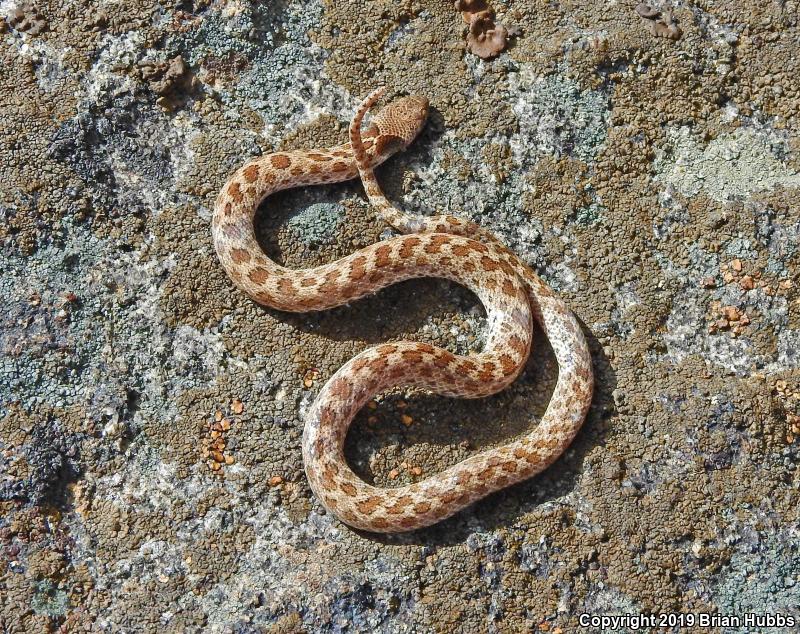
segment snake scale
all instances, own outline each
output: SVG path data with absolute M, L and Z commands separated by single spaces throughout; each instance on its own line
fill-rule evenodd
M 407 147 L 424 126 L 428 112 L 428 100 L 418 96 L 398 97 L 380 110 L 362 132 L 362 118 L 383 93 L 381 88 L 365 99 L 350 124 L 350 143 L 326 149 L 277 152 L 250 160 L 228 179 L 217 198 L 212 219 L 212 235 L 218 259 L 234 284 L 260 305 L 291 312 L 319 311 L 346 304 L 402 280 L 429 276 L 451 279 L 475 292 L 487 311 L 487 333 L 483 351 L 465 357 L 427 343 L 400 341 L 368 348 L 344 364 L 324 385 L 306 415 L 302 448 L 308 482 L 324 506 L 349 526 L 370 531 L 387 533 L 413 530 L 439 522 L 486 495 L 531 477 L 552 464 L 571 442 L 586 416 L 592 397 L 593 379 L 590 352 L 577 320 L 561 299 L 522 261 L 489 232 L 470 221 L 447 215 L 426 217 L 410 216 L 393 207 L 385 198 L 371 170 L 394 153 Z M 395 387 L 419 387 L 441 395 L 469 398 L 485 397 L 505 388 L 519 375 L 529 355 L 534 318 L 548 338 L 559 367 L 558 381 L 540 423 L 524 436 L 479 453 L 418 482 L 394 488 L 377 488 L 360 479 L 348 465 L 342 452 L 347 431 L 356 413 L 377 393 Z M 308 269 L 288 269 L 269 259 L 255 240 L 254 215 L 266 196 L 287 188 L 344 181 L 360 175 L 369 199 L 383 219 L 403 234 L 371 245 L 331 263 Z

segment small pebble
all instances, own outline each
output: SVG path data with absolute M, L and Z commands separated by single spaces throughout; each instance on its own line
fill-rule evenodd
M 733 306 L 727 306 L 722 309 L 724 317 L 730 322 L 735 322 L 740 320 L 741 314 L 737 308 Z

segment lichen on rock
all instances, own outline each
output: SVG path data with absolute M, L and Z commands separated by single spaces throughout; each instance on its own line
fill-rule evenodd
M 800 472 L 800 219 L 800 68 L 798 2 L 647 3 L 554 2 L 535 0 L 460 3 L 375 0 L 40 2 L 0 2 L 0 107 L 0 482 L 0 629 L 11 631 L 359 631 L 572 632 L 580 613 L 797 613 L 797 479 Z M 569 450 L 540 476 L 490 497 L 438 526 L 409 535 L 381 538 L 352 531 L 323 510 L 307 486 L 300 448 L 304 413 L 325 381 L 352 356 L 371 345 L 404 339 L 430 342 L 465 354 L 482 346 L 486 318 L 474 295 L 443 280 L 412 280 L 331 312 L 291 315 L 261 308 L 235 289 L 216 260 L 209 227 L 215 197 L 227 177 L 249 158 L 274 151 L 340 144 L 358 99 L 378 85 L 430 98 L 431 118 L 417 141 L 377 170 L 392 201 L 416 213 L 443 211 L 471 218 L 499 235 L 567 300 L 590 340 L 597 391 L 588 419 Z M 537 333 L 529 366 L 513 387 L 487 400 L 452 400 L 403 389 L 378 395 L 358 414 L 345 444 L 345 456 L 358 474 L 379 487 L 414 482 L 534 426 L 550 398 L 557 372 L 552 352 Z M 267 254 L 293 269 L 327 263 L 390 235 L 355 182 L 272 195 L 256 214 L 256 234 Z M 496 16 L 475 21 L 475 38 L 501 23 L 518 34 L 484 59 L 464 49 L 471 21 L 489 8 Z

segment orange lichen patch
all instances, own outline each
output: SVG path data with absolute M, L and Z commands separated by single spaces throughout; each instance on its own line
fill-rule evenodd
M 313 386 L 314 381 L 318 379 L 320 375 L 318 368 L 310 368 L 304 373 L 303 380 L 303 384 L 307 389 Z
M 253 283 L 260 284 L 264 283 L 268 277 L 268 271 L 261 267 L 257 267 L 248 273 L 248 277 Z
M 712 315 L 716 314 L 716 317 L 709 326 L 709 333 L 713 334 L 722 331 L 729 331 L 734 337 L 743 333 L 746 326 L 750 324 L 750 317 L 736 306 L 728 305 L 724 306 L 718 301 L 713 301 L 710 305 L 710 311 Z
M 349 275 L 352 280 L 359 280 L 364 277 L 365 273 L 366 259 L 364 256 L 357 256 L 352 260 L 350 273 Z
M 377 508 L 381 501 L 379 497 L 375 496 L 371 496 L 366 499 L 358 502 L 356 505 L 360 512 L 366 514 L 370 514 Z
M 269 486 L 274 487 L 276 487 L 282 484 L 284 480 L 283 480 L 282 476 L 278 475 L 275 475 L 270 478 L 268 482 Z
M 291 165 L 291 159 L 287 155 L 278 153 L 270 156 L 270 161 L 273 167 L 280 169 L 285 169 Z
M 421 239 L 417 237 L 409 237 L 405 239 L 404 238 L 399 254 L 402 259 L 409 258 L 412 254 L 415 248 L 421 243 Z
M 246 181 L 250 183 L 255 182 L 258 178 L 260 170 L 258 165 L 254 163 L 244 168 L 242 173 Z
M 207 459 L 206 464 L 211 471 L 220 474 L 222 467 L 232 465 L 235 461 L 232 455 L 224 453 L 226 448 L 225 433 L 231 429 L 231 419 L 225 416 L 221 410 L 216 410 L 210 422 L 208 422 L 208 435 L 203 439 L 201 452 L 203 457 Z M 241 400 L 235 399 L 233 405 L 232 410 L 235 414 L 243 412 L 243 408 L 236 406 L 237 401 L 241 407 Z
M 237 203 L 242 202 L 243 196 L 238 182 L 234 182 L 229 185 L 227 191 L 228 195 Z
M 235 264 L 240 264 L 249 262 L 251 257 L 249 252 L 244 249 L 235 248 L 231 250 L 231 258 Z

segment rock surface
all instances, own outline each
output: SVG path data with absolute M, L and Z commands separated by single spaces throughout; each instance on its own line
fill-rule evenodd
M 7 632 L 73 631 L 180 632 L 578 632 L 580 615 L 667 612 L 800 614 L 800 293 L 800 31 L 798 2 L 658 3 L 682 33 L 678 40 L 654 36 L 632 3 L 493 1 L 491 7 L 516 36 L 500 56 L 485 62 L 465 50 L 463 21 L 451 2 L 364 0 L 37 2 L 0 3 L 0 299 L 0 629 Z M 472 294 L 436 279 L 404 283 L 363 301 L 322 314 L 290 315 L 262 309 L 234 289 L 215 259 L 209 229 L 212 201 L 228 174 L 248 158 L 282 148 L 327 146 L 342 141 L 355 103 L 377 84 L 430 98 L 433 115 L 421 138 L 378 173 L 391 199 L 420 214 L 446 209 L 491 227 L 565 297 L 585 326 L 593 351 L 597 383 L 592 411 L 571 449 L 541 477 L 495 495 L 432 529 L 390 538 L 354 532 L 324 512 L 306 485 L 300 450 L 303 412 L 327 377 L 356 352 L 378 342 L 412 337 L 464 352 L 481 347 L 482 312 Z M 551 353 L 539 336 L 527 371 L 512 388 L 490 399 L 467 403 L 402 392 L 382 395 L 360 414 L 348 438 L 347 457 L 360 475 L 383 486 L 414 481 L 537 424 L 557 371 Z M 277 194 L 264 205 L 256 226 L 267 251 L 294 268 L 329 261 L 379 239 L 386 230 L 372 215 L 357 183 Z M 703 631 L 745 632 L 745 626 Z

